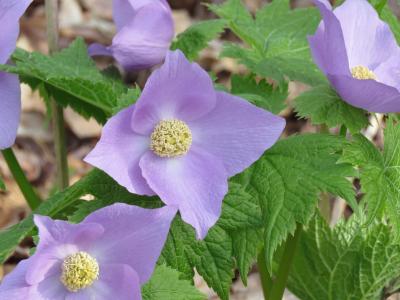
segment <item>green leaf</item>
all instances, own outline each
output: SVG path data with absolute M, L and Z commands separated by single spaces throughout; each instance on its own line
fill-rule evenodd
M 144 300 L 205 300 L 206 296 L 200 293 L 189 281 L 180 279 L 179 274 L 176 270 L 170 268 L 164 265 L 159 265 L 155 270 L 149 282 L 146 283 L 142 288 L 142 296 Z
M 172 43 L 171 50 L 179 49 L 183 52 L 188 59 L 192 61 L 198 58 L 199 52 L 208 46 L 208 43 L 219 36 L 219 34 L 223 32 L 225 25 L 225 20 L 209 20 L 205 21 L 202 21 L 195 24 L 190 27 L 185 31 L 177 36 L 177 39 Z
M 247 285 L 247 276 L 251 268 L 255 261 L 257 256 L 261 249 L 263 244 L 263 238 L 261 229 L 249 228 L 245 228 L 231 233 L 232 240 L 233 244 L 233 250 L 234 256 L 237 262 L 237 266 L 239 270 L 241 278 L 244 284 Z
M 391 280 L 400 276 L 400 247 L 393 239 L 390 227 L 382 224 L 375 224 L 369 228 L 358 226 L 352 223 L 339 226 L 333 230 L 318 216 L 302 234 L 290 274 L 288 285 L 290 290 L 303 300 L 334 300 L 338 299 L 345 300 L 371 300 L 380 299 L 384 288 Z M 342 238 L 345 234 L 346 239 Z
M 216 225 L 210 230 L 206 238 L 202 241 L 196 240 L 194 231 L 191 227 L 178 218 L 176 218 L 171 227 L 170 233 L 161 257 L 160 263 L 165 263 L 183 273 L 186 273 L 183 278 L 191 279 L 193 276 L 193 268 L 196 268 L 197 272 L 201 275 L 211 288 L 215 290 L 221 299 L 225 300 L 229 300 L 229 291 L 233 276 L 232 242 L 226 231 L 223 230 L 220 226 Z
M 237 75 L 233 75 L 231 79 L 231 83 L 232 87 L 231 93 L 246 99 L 255 105 L 265 109 L 273 113 L 277 114 L 285 108 L 284 102 L 288 96 L 288 85 L 285 83 L 277 87 L 275 87 L 267 82 L 266 80 L 261 80 L 257 82 L 254 75 L 243 76 Z
M 306 36 L 314 33 L 320 20 L 319 14 L 315 8 L 309 8 L 290 10 L 289 0 L 275 0 L 258 11 L 254 20 L 240 0 L 229 0 L 220 5 L 210 5 L 211 10 L 226 21 L 231 30 L 248 45 L 250 49 L 242 48 L 236 45 L 228 44 L 220 55 L 237 59 L 248 67 L 254 73 L 283 82 L 286 77 L 292 80 L 297 80 L 312 85 L 320 84 L 326 82 L 325 78 L 312 61 Z
M 37 52 L 31 53 L 17 48 L 12 57 L 16 66 L 1 66 L 0 69 L 9 72 L 19 74 L 23 82 L 30 84 L 32 88 L 36 88 L 41 87 L 48 95 L 52 96 L 63 106 L 69 105 L 76 111 L 85 117 L 94 117 L 98 122 L 103 123 L 111 116 L 115 107 L 119 107 L 118 99 L 128 92 L 127 88 L 118 80 L 106 72 L 103 74 L 97 69 L 93 61 L 87 54 L 87 48 L 82 38 L 78 38 L 67 48 L 51 56 L 47 56 Z
M 392 119 L 389 119 L 384 134 L 385 139 L 383 152 L 381 152 L 369 141 L 361 135 L 354 136 L 354 141 L 345 148 L 344 155 L 342 161 L 352 163 L 360 168 L 360 175 L 362 191 L 365 193 L 363 201 L 367 206 L 369 214 L 367 223 L 371 223 L 374 218 L 381 217 L 386 213 L 390 220 L 396 233 L 396 237 L 400 239 L 400 221 L 399 217 L 400 209 L 400 146 L 400 125 L 394 123 Z
M 328 85 L 323 85 L 315 87 L 311 90 L 304 93 L 295 99 L 294 106 L 296 111 L 301 118 L 310 118 L 314 125 L 326 124 L 330 128 L 342 125 L 345 125 L 352 133 L 356 133 L 369 124 L 366 112 L 358 108 L 352 106 L 343 101 L 337 93 Z
M 319 134 L 307 134 L 309 135 L 296 136 L 280 141 L 273 146 L 261 159 L 245 172 L 238 176 L 236 182 L 241 183 L 243 187 L 259 201 L 262 210 L 264 227 L 264 241 L 266 248 L 266 260 L 271 271 L 273 258 L 276 249 L 287 237 L 291 233 L 295 231 L 297 223 L 307 224 L 314 212 L 317 205 L 318 196 L 320 192 L 328 192 L 346 199 L 355 210 L 356 206 L 352 184 L 347 178 L 356 174 L 350 164 L 338 164 L 339 153 L 346 143 L 344 139 L 336 136 Z

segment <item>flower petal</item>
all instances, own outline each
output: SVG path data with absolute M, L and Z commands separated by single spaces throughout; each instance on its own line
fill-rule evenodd
M 150 195 L 154 195 L 154 193 L 150 188 L 143 177 L 139 165 L 140 157 L 149 149 L 149 138 L 136 134 L 131 128 L 131 117 L 135 106 L 132 106 L 120 112 L 109 120 L 104 127 L 101 138 L 96 146 L 84 160 L 104 171 L 116 180 L 120 184 L 128 189 L 131 193 Z
M 396 88 L 396 89 L 400 91 L 400 80 L 399 76 L 400 64 L 400 48 L 399 51 L 398 51 L 387 60 L 379 65 L 374 71 L 375 74 L 377 78 L 377 81 Z
M 319 26 L 315 35 L 309 37 L 309 43 L 314 60 L 319 67 L 324 73 L 350 75 L 349 66 L 343 34 L 339 20 L 337 18 L 331 10 L 331 6 L 327 0 L 314 0 L 314 2 L 318 7 L 323 18 L 323 20 Z
M 127 24 L 133 19 L 136 12 L 142 7 L 146 5 L 151 4 L 155 2 L 159 2 L 159 4 L 165 4 L 168 8 L 168 4 L 161 0 L 113 0 L 113 18 L 116 25 L 118 31 Z
M 21 95 L 20 84 L 17 76 L 16 75 L 0 72 L 0 141 L 0 149 L 4 149 L 9 147 L 13 145 L 15 141 L 16 136 L 20 118 L 21 108 Z
M 32 0 L 8 0 L 6 1 L 0 1 L 0 25 L 1 29 L 0 40 L 0 64 L 5 64 L 16 47 L 16 43 L 19 33 L 19 19 L 24 13 L 28 6 L 31 4 Z M 4 99 L 1 96 L 0 99 Z
M 37 285 L 31 287 L 33 288 L 30 289 L 34 290 L 37 295 L 41 295 L 37 298 L 33 298 L 33 299 L 38 300 L 64 300 L 70 293 L 64 286 L 61 282 L 60 279 L 60 275 L 54 275 L 56 276 L 52 276 L 45 279 Z M 30 297 L 29 300 L 31 299 Z
M 112 52 L 116 60 L 127 70 L 131 70 L 144 69 L 155 65 L 161 63 L 164 59 L 174 36 L 174 26 L 172 17 L 172 13 L 168 5 L 165 5 L 163 1 L 157 1 L 139 8 L 130 21 L 120 28 L 113 40 L 112 44 L 109 48 Z
M 203 149 L 217 157 L 223 162 L 229 176 L 232 176 L 243 171 L 253 163 L 269 148 L 278 140 L 284 129 L 285 125 L 285 120 L 253 105 L 238 97 L 222 92 L 217 92 L 217 104 L 214 110 L 205 116 L 193 122 L 189 123 L 193 137 L 193 144 L 200 146 Z
M 97 241 L 93 252 L 95 256 L 101 264 L 107 263 L 124 264 L 131 266 L 138 274 L 140 279 L 140 283 L 144 283 L 150 278 L 165 242 L 170 228 L 170 224 L 176 213 L 176 209 L 168 207 L 164 207 L 159 209 L 146 209 L 134 206 L 119 203 L 108 207 L 98 210 L 87 217 L 83 222 L 96 222 L 102 224 L 106 230 L 103 236 Z
M 380 19 L 376 11 L 368 1 L 364 0 L 346 0 L 343 4 L 334 10 L 334 13 L 340 22 L 347 51 L 350 67 L 361 65 L 373 70 L 381 63 L 390 58 L 398 49 L 397 43 L 389 26 Z
M 211 78 L 198 64 L 189 62 L 181 51 L 168 52 L 165 63 L 158 70 L 154 71 L 148 80 L 141 96 L 135 105 L 135 110 L 132 119 L 132 128 L 139 133 L 149 135 L 160 120 L 167 119 L 178 119 L 187 122 L 201 117 L 213 109 L 216 102 L 216 97 Z
M 136 272 L 132 268 L 127 265 L 122 265 L 113 264 L 109 265 L 105 265 L 101 266 L 100 277 L 92 286 L 78 292 L 69 294 L 64 300 L 108 300 L 112 299 L 125 300 L 141 300 L 141 290 L 139 282 L 139 278 Z
M 383 113 L 394 112 L 400 112 L 400 92 L 395 88 L 373 80 L 360 80 L 352 78 L 352 77 L 336 75 L 328 75 L 328 77 L 335 89 L 344 100 L 353 106 L 361 108 L 371 112 Z
M 22 260 L 11 273 L 5 276 L 0 287 L 0 299 L 4 299 L 23 300 L 32 299 L 37 300 L 40 298 L 34 298 L 31 289 L 30 291 L 30 286 L 26 283 L 25 278 L 26 270 L 29 264 L 29 260 Z
M 205 237 L 210 227 L 214 225 L 220 216 L 222 203 L 224 196 L 228 190 L 227 176 L 226 171 L 222 163 L 219 159 L 197 147 L 193 146 L 186 155 L 175 158 L 162 158 L 149 151 L 144 155 L 140 161 L 140 166 L 144 176 L 151 187 L 160 197 L 165 204 L 175 207 L 178 207 L 183 220 L 191 225 L 196 229 L 197 237 L 201 239 Z
M 91 56 L 113 56 L 113 53 L 111 49 L 110 48 L 100 44 L 96 43 L 92 44 L 91 44 L 88 49 L 88 54 Z

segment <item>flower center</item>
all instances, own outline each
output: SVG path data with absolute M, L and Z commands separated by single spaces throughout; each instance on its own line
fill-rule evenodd
M 72 292 L 76 292 L 92 285 L 94 281 L 98 279 L 99 275 L 99 267 L 98 263 L 95 258 L 94 258 L 85 252 L 77 252 L 77 253 L 67 256 L 64 261 L 62 265 L 62 272 L 60 280 L 68 290 Z
M 376 75 L 371 70 L 364 66 L 358 65 L 360 66 L 356 66 L 351 69 L 351 73 L 353 77 L 354 78 L 362 80 L 366 80 L 371 79 L 376 80 Z
M 190 129 L 185 122 L 175 119 L 170 120 L 164 120 L 159 122 L 156 126 L 151 136 L 150 149 L 156 154 L 161 157 L 174 157 L 186 154 L 189 150 L 192 143 L 192 134 Z

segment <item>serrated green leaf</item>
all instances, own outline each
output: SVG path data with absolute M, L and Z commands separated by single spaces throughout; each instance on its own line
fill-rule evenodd
M 354 136 L 353 142 L 346 147 L 344 153 L 343 161 L 351 163 L 359 167 L 361 175 L 360 176 L 362 190 L 365 194 L 363 201 L 367 206 L 369 214 L 367 223 L 371 223 L 374 218 L 378 217 L 382 217 L 385 211 L 394 228 L 397 238 L 400 239 L 400 221 L 398 217 L 400 212 L 400 201 L 399 203 L 400 194 L 400 125 L 394 123 L 392 119 L 389 119 L 384 134 L 385 139 L 384 144 L 384 148 L 382 153 L 369 141 L 361 135 Z
M 254 73 L 283 82 L 286 77 L 313 85 L 320 84 L 327 81 L 323 75 L 312 61 L 306 36 L 313 33 L 316 29 L 320 19 L 319 15 L 315 8 L 309 8 L 290 10 L 289 0 L 275 0 L 258 11 L 255 19 L 250 15 L 240 0 L 229 0 L 220 5 L 210 5 L 211 10 L 222 18 L 226 20 L 231 30 L 245 42 L 251 49 L 247 49 L 231 45 L 226 46 L 221 55 L 237 59 L 248 67 Z
M 228 234 L 220 226 L 216 225 L 210 230 L 206 238 L 202 241 L 196 240 L 194 230 L 190 227 L 177 217 L 172 224 L 169 236 L 166 245 L 162 254 L 161 262 L 165 263 L 181 272 L 190 272 L 183 277 L 188 278 L 193 274 L 193 268 L 196 268 L 197 272 L 202 276 L 209 286 L 215 290 L 221 299 L 228 300 L 230 287 L 234 273 L 233 274 L 232 241 Z
M 366 112 L 358 108 L 352 106 L 343 101 L 337 93 L 328 85 L 323 85 L 313 88 L 313 89 L 302 94 L 296 98 L 294 104 L 295 110 L 300 117 L 305 118 L 310 118 L 314 125 L 326 124 L 330 128 L 342 125 L 345 125 L 352 133 L 356 133 L 367 126 L 369 122 Z
M 67 48 L 51 56 L 47 56 L 36 52 L 30 53 L 20 49 L 17 49 L 12 56 L 15 66 L 1 66 L 0 69 L 2 70 L 20 75 L 22 81 L 30 84 L 32 88 L 38 87 L 40 83 L 47 94 L 55 98 L 56 101 L 63 106 L 70 106 L 81 115 L 85 117 L 94 117 L 98 122 L 103 123 L 111 116 L 115 107 L 118 107 L 118 99 L 128 92 L 127 88 L 122 83 L 111 76 L 106 71 L 104 75 L 97 69 L 93 61 L 87 54 L 87 48 L 82 38 L 78 38 Z
M 232 86 L 231 93 L 246 99 L 255 105 L 265 109 L 275 114 L 277 114 L 285 108 L 284 102 L 288 96 L 288 85 L 284 83 L 277 87 L 275 87 L 267 82 L 266 80 L 261 80 L 257 82 L 254 75 L 243 76 L 237 75 L 233 75 L 231 79 L 231 84 Z
M 231 233 L 232 240 L 233 244 L 233 250 L 234 256 L 237 262 L 237 266 L 242 280 L 245 285 L 247 285 L 247 280 L 248 274 L 251 268 L 254 263 L 259 252 L 262 247 L 263 243 L 263 239 L 262 232 L 261 228 L 245 228 Z
M 347 231 L 347 225 L 331 230 L 321 217 L 317 217 L 303 233 L 295 256 L 288 283 L 289 289 L 303 300 L 371 300 L 380 299 L 382 291 L 391 280 L 400 276 L 400 246 L 394 242 L 389 226 L 381 224 L 376 224 L 367 229 L 359 226 L 358 230 L 354 230 L 354 224 L 350 224 Z M 341 236 L 346 230 L 347 239 L 343 240 Z
M 254 197 L 245 191 L 241 185 L 231 181 L 229 188 L 229 192 L 224 199 L 222 213 L 220 218 L 218 221 L 219 226 L 220 226 L 226 230 L 232 230 L 249 227 L 259 227 L 262 225 L 261 210 L 259 206 Z
M 189 281 L 180 279 L 180 275 L 179 272 L 164 265 L 159 265 L 155 270 L 149 282 L 146 283 L 142 288 L 142 296 L 144 300 L 205 300 L 206 296 L 199 292 Z
M 306 224 L 312 216 L 317 205 L 318 196 L 320 192 L 328 192 L 339 196 L 347 200 L 351 206 L 356 207 L 352 183 L 346 178 L 355 175 L 354 170 L 350 164 L 338 164 L 339 153 L 346 143 L 341 137 L 319 134 L 309 134 L 300 136 L 295 136 L 278 142 L 254 165 L 238 177 L 236 182 L 240 182 L 250 194 L 257 198 L 262 209 L 264 226 L 264 242 L 266 246 L 266 261 L 271 271 L 273 258 L 276 249 L 287 237 L 291 233 L 295 231 L 297 223 Z
M 176 40 L 172 43 L 171 50 L 179 49 L 183 52 L 188 59 L 192 61 L 198 58 L 199 52 L 208 46 L 208 43 L 212 40 L 218 37 L 220 33 L 224 30 L 225 24 L 225 20 L 205 20 L 207 21 L 202 21 L 195 24 L 190 27 L 182 33 L 178 35 Z

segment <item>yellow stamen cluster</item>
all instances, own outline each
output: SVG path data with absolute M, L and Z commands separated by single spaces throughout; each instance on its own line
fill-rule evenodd
M 67 256 L 64 261 L 62 265 L 62 272 L 60 280 L 68 290 L 72 292 L 76 292 L 82 289 L 86 288 L 90 286 L 98 279 L 99 275 L 99 266 L 95 258 L 94 258 L 85 252 L 77 252 L 77 253 Z
M 351 73 L 353 77 L 354 78 L 362 80 L 366 80 L 371 79 L 376 80 L 376 75 L 370 70 L 367 67 L 359 65 L 360 66 L 356 66 L 351 69 Z
M 174 157 L 186 154 L 189 150 L 192 143 L 192 134 L 190 129 L 185 122 L 174 119 L 169 120 L 164 120 L 158 123 L 151 135 L 151 139 L 150 148 L 154 153 L 161 157 Z

